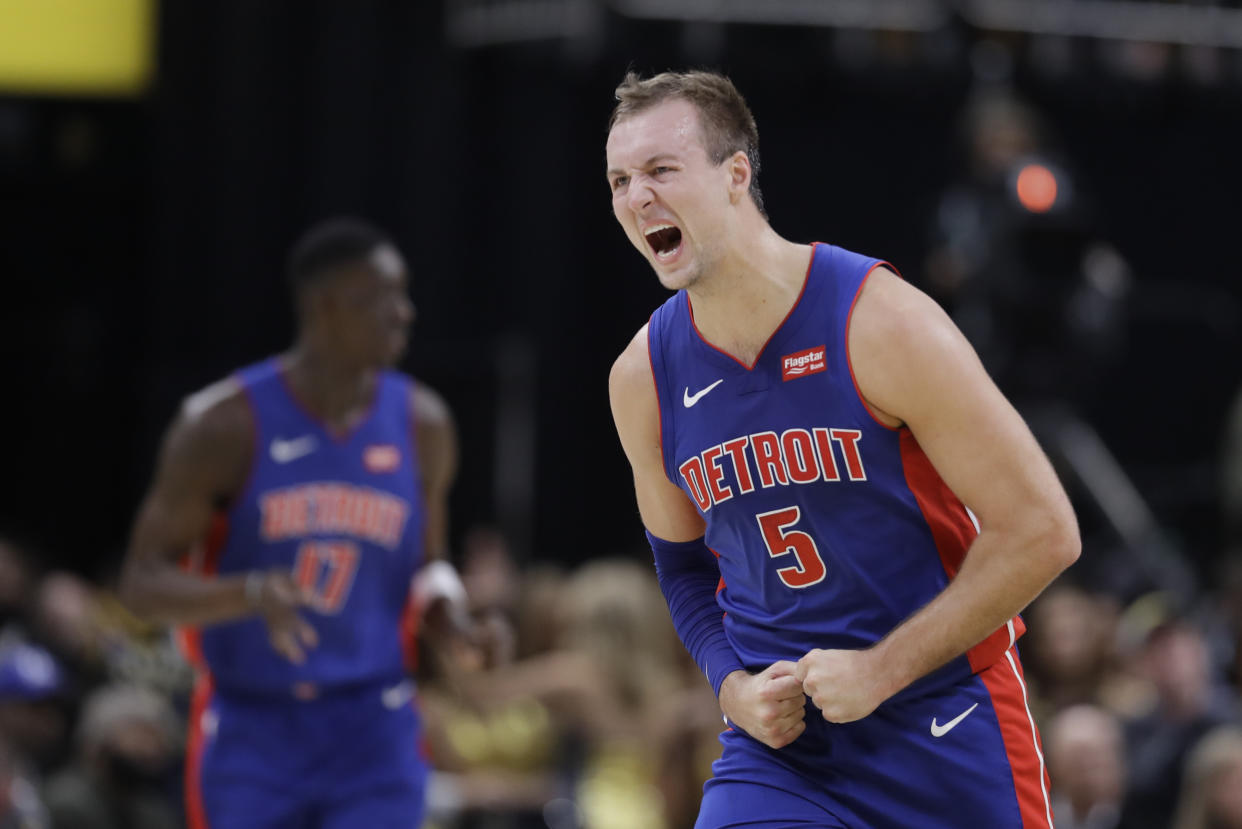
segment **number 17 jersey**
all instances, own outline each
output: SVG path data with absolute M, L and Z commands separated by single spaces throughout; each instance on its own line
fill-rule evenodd
M 718 557 L 722 583 L 717 595 L 728 639 L 747 668 L 756 672 L 779 660 L 795 661 L 812 649 L 860 649 L 874 644 L 940 593 L 956 573 L 978 530 L 972 514 L 944 483 L 907 427 L 891 428 L 874 418 L 855 385 L 847 348 L 847 333 L 854 305 L 868 276 L 884 262 L 821 243 L 815 245 L 800 296 L 750 367 L 708 343 L 697 330 L 688 294 L 679 291 L 651 315 L 648 342 L 659 405 L 665 475 L 688 495 L 706 521 L 706 544 Z M 997 662 L 1025 629 L 1017 616 L 970 651 L 908 687 L 902 697 L 958 681 Z

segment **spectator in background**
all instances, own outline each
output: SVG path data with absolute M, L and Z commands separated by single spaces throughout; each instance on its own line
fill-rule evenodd
M 6 742 L 0 739 L 0 829 L 47 829 L 49 824 L 45 808 L 39 798 L 37 789 Z
M 1119 352 L 1123 304 L 1130 287 L 1129 268 L 1118 252 L 1093 234 L 1085 202 L 1037 112 L 1007 86 L 982 86 L 973 93 L 964 112 L 962 136 L 965 165 L 939 200 L 924 268 L 926 289 L 948 310 L 1000 387 L 1023 407 L 1030 402 L 1091 392 L 1100 372 Z
M 67 679 L 75 694 L 84 695 L 108 679 L 108 669 L 101 643 L 100 613 L 95 588 L 77 574 L 65 571 L 53 571 L 44 576 L 35 588 L 29 633 L 32 639 L 50 651 L 68 674 Z
M 36 773 L 45 773 L 58 765 L 64 758 L 71 702 L 68 696 L 64 670 L 50 653 L 37 645 L 15 642 L 0 648 L 0 735 Z
M 1217 728 L 1205 736 L 1195 747 L 1187 760 L 1177 814 L 1171 829 L 1242 829 L 1242 730 L 1235 726 Z
M 109 685 L 94 692 L 86 699 L 77 731 L 78 752 L 74 762 L 51 778 L 45 788 L 45 800 L 52 819 L 52 829 L 174 829 L 181 825 L 169 794 L 176 784 L 172 771 L 179 748 L 177 719 L 166 697 L 139 686 Z
M 1219 726 L 1238 723 L 1239 707 L 1236 695 L 1212 673 L 1206 642 L 1199 628 L 1187 619 L 1171 619 L 1156 627 L 1149 635 L 1138 656 L 1138 669 L 1155 692 L 1150 710 L 1125 722 L 1131 783 L 1125 813 L 1138 829 L 1166 829 L 1172 820 L 1181 787 L 1183 764 L 1192 747 L 1206 734 Z
M 1113 652 L 1114 633 L 1117 621 L 1117 608 L 1110 600 L 1092 594 L 1073 584 L 1058 582 L 1048 589 L 1032 606 L 1026 615 L 1031 623 L 1030 643 L 1028 652 L 1031 699 L 1037 718 L 1075 703 L 1103 703 L 1106 695 L 1106 688 L 1116 668 Z
M 676 640 L 651 569 L 635 561 L 610 559 L 587 562 L 566 577 L 540 569 L 526 575 L 518 601 L 518 630 L 537 632 L 538 640 L 520 639 L 521 660 L 491 669 L 473 680 L 456 683 L 466 694 L 452 694 L 453 676 L 442 676 L 424 685 L 430 744 L 442 786 L 451 790 L 452 802 L 434 815 L 439 825 L 504 827 L 587 826 L 595 829 L 676 829 L 693 824 L 701 793 L 701 784 L 719 750 L 716 739 L 722 727 L 713 696 Z
M 1221 472 L 1221 487 L 1226 549 L 1227 554 L 1236 556 L 1242 554 L 1242 389 L 1235 398 L 1228 417 L 1222 449 Z
M 30 597 L 33 591 L 34 580 L 28 555 L 14 543 L 0 537 L 0 638 L 7 638 L 25 623 Z
M 1120 724 L 1112 713 L 1097 706 L 1079 703 L 1060 711 L 1049 722 L 1045 747 L 1049 771 L 1053 786 L 1053 809 L 1059 829 L 1120 829 L 1122 804 L 1126 785 L 1124 742 Z

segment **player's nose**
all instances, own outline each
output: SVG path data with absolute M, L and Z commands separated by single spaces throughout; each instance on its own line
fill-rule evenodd
M 407 327 L 412 324 L 417 315 L 416 307 L 411 299 L 403 296 L 399 299 L 394 308 L 397 319 L 400 324 Z
M 627 198 L 630 209 L 636 213 L 641 213 L 655 201 L 655 193 L 645 178 L 636 177 L 631 183 L 627 194 Z

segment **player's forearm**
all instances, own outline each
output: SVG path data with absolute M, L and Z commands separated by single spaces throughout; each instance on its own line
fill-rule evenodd
M 246 584 L 247 574 L 208 578 L 181 569 L 171 564 L 130 565 L 123 574 L 119 589 L 120 598 L 133 613 L 152 622 L 185 625 L 206 625 L 243 618 L 255 612 L 253 589 L 248 592 Z
M 1076 560 L 1080 543 L 1075 529 L 1052 525 L 1019 538 L 1010 533 L 984 531 L 977 537 L 955 578 L 939 596 L 892 631 L 872 649 L 886 681 L 885 698 L 969 650 L 1022 611 L 1062 571 Z

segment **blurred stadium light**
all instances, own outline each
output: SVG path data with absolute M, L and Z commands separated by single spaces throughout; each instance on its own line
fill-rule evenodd
M 447 0 L 446 24 L 448 41 L 456 46 L 465 48 L 563 38 L 572 38 L 594 33 L 602 11 L 601 0 Z
M 948 22 L 952 10 L 950 5 L 940 0 L 767 0 L 761 3 L 750 0 L 612 0 L 611 4 L 618 12 L 631 17 L 654 19 L 673 19 L 728 23 L 748 23 L 916 31 L 934 31 Z
M 1203 4 L 1168 3 L 1151 0 L 449 0 L 447 21 L 450 40 L 465 47 L 573 36 L 596 31 L 604 9 L 634 19 L 804 26 L 922 32 L 937 31 L 957 15 L 974 27 L 999 31 L 1236 48 L 1242 48 L 1242 9 Z
M 968 22 L 981 28 L 1030 33 L 1238 48 L 1242 48 L 1242 10 L 1212 5 L 1173 4 L 1160 2 L 1136 2 L 1132 0 L 956 0 L 961 12 Z

